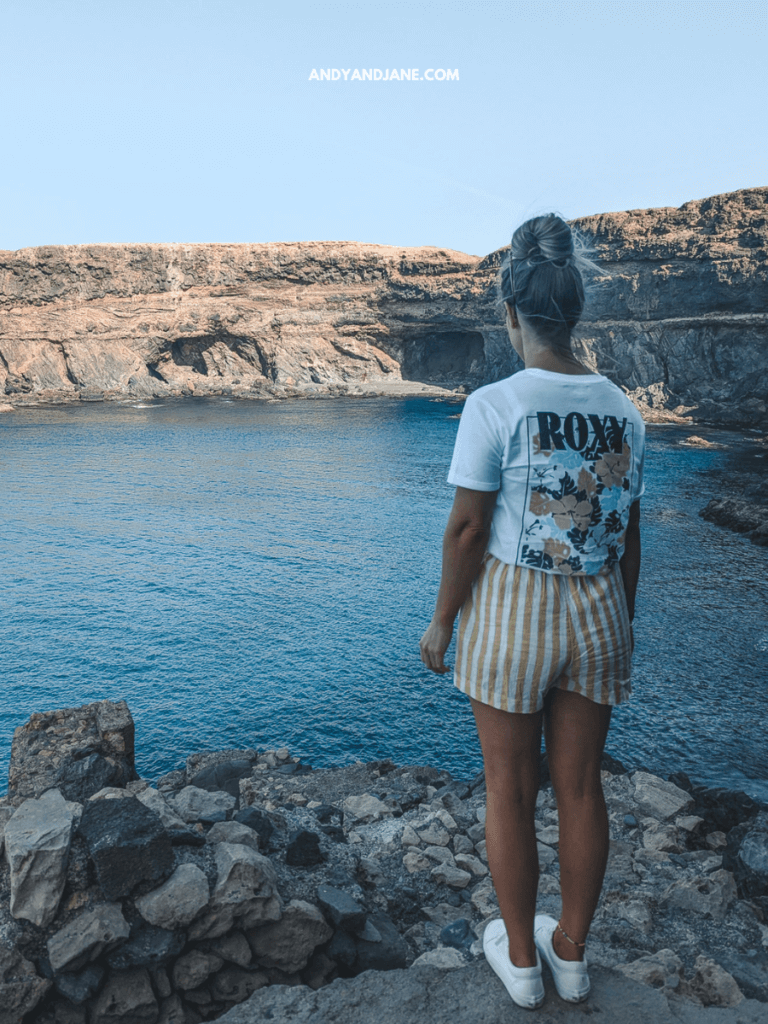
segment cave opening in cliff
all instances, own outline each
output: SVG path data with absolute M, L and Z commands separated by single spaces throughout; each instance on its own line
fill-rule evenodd
M 438 331 L 406 339 L 402 347 L 401 374 L 403 379 L 436 382 L 461 382 L 466 378 L 472 378 L 482 374 L 485 368 L 484 340 L 482 334 L 476 331 Z

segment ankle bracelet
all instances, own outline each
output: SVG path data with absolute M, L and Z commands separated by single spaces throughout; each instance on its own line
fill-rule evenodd
M 558 922 L 557 927 L 566 939 L 573 944 L 578 947 L 585 947 L 585 942 L 577 942 L 569 937 L 562 928 L 560 922 Z

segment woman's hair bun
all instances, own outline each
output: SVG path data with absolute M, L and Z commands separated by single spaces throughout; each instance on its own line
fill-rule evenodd
M 497 281 L 499 303 L 508 302 L 514 304 L 517 310 L 540 334 L 554 336 L 561 333 L 564 325 L 570 332 L 579 320 L 584 306 L 585 294 L 582 276 L 584 272 L 600 272 L 600 267 L 591 259 L 589 245 L 559 214 L 551 213 L 532 218 L 517 228 L 512 237 L 509 254 L 502 264 Z

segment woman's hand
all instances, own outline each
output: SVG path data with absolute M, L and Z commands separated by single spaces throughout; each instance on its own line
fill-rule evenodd
M 450 671 L 450 666 L 444 665 L 444 656 L 452 638 L 453 630 L 453 623 L 449 626 L 444 625 L 434 618 L 429 625 L 420 642 L 421 659 L 428 668 L 436 673 L 443 674 Z

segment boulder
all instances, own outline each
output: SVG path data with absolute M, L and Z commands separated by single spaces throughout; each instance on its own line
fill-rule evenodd
M 412 964 L 411 967 L 429 966 L 436 967 L 447 971 L 452 970 L 466 966 L 466 961 L 458 949 L 445 946 L 426 951 L 415 959 Z
M 711 917 L 714 921 L 719 922 L 724 919 L 728 908 L 737 897 L 737 891 L 733 876 L 728 870 L 720 869 L 711 874 L 690 879 L 685 878 L 674 881 L 662 894 L 661 901 L 669 905 Z
M 332 886 L 322 884 L 316 888 L 317 901 L 334 927 L 341 927 L 352 933 L 360 933 L 365 926 L 366 912 L 362 906 L 350 895 L 342 890 Z
M 221 958 L 212 953 L 195 949 L 186 953 L 177 960 L 173 967 L 172 976 L 173 985 L 176 989 L 189 990 L 196 988 L 204 983 L 211 974 L 219 970 L 224 963 Z
M 363 794 L 350 796 L 345 799 L 342 806 L 345 826 L 349 823 L 363 823 L 381 819 L 392 815 L 392 810 L 382 801 L 373 795 L 367 793 Z
M 225 935 L 205 942 L 205 948 L 223 959 L 240 967 L 246 967 L 250 965 L 252 957 L 251 948 L 243 932 L 234 930 Z
M 0 942 L 0 1024 L 19 1024 L 22 1018 L 36 1007 L 51 986 L 51 980 L 42 978 L 37 975 L 33 964 L 28 960 L 15 948 L 9 948 Z
M 679 957 L 671 949 L 663 949 L 651 954 L 643 956 L 631 962 L 618 965 L 616 969 L 627 977 L 653 987 L 666 995 L 679 990 L 683 969 L 683 964 Z
M 634 785 L 634 801 L 643 814 L 661 821 L 666 821 L 680 814 L 684 814 L 694 806 L 694 799 L 688 792 L 658 777 L 642 771 L 636 771 L 631 780 Z
M 213 792 L 193 786 L 185 786 L 179 793 L 169 799 L 173 808 L 185 822 L 194 822 L 213 823 L 226 820 L 236 805 L 236 799 L 228 794 L 220 791 Z
M 111 968 L 120 971 L 136 967 L 155 967 L 163 964 L 180 953 L 186 942 L 186 934 L 182 931 L 170 931 L 147 924 L 141 924 L 132 928 L 129 940 L 107 956 L 107 962 Z
M 191 924 L 188 935 L 191 939 L 214 938 L 222 936 L 232 928 L 236 920 L 242 923 L 244 927 L 254 927 L 262 923 L 278 920 L 281 915 L 281 902 L 277 889 L 277 876 L 271 861 L 263 855 L 242 844 L 216 843 L 214 856 L 217 872 L 217 880 L 212 893 L 207 911 Z
M 117 972 L 110 975 L 101 991 L 95 1000 L 89 1018 L 89 1024 L 157 1024 L 159 1013 L 159 1007 L 155 998 L 148 972 L 140 968 Z
M 116 904 L 102 904 L 83 912 L 49 938 L 47 945 L 49 959 L 53 970 L 57 972 L 65 970 L 76 971 L 108 950 L 126 940 L 130 933 L 130 928 L 122 913 L 120 906 Z
M 170 838 L 157 814 L 134 796 L 119 800 L 89 801 L 84 808 L 78 831 L 83 836 L 96 869 L 99 884 L 107 901 L 128 895 L 141 882 L 164 881 L 173 871 L 173 853 Z
M 357 957 L 354 964 L 355 973 L 369 970 L 388 971 L 406 966 L 408 953 L 407 943 L 390 917 L 381 911 L 370 915 L 368 920 L 373 926 L 380 937 L 373 942 L 362 938 L 355 939 Z
M 196 864 L 182 863 L 160 887 L 136 899 L 136 907 L 144 920 L 153 925 L 173 931 L 188 926 L 209 902 L 209 885 L 205 874 Z
M 83 802 L 94 793 L 106 786 L 122 786 L 137 777 L 134 762 L 134 723 L 125 701 L 115 702 L 104 700 L 87 705 L 32 715 L 27 723 L 14 731 L 10 758 L 8 795 L 15 807 L 28 797 L 36 797 L 54 787 L 59 788 L 66 799 Z
M 744 999 L 744 995 L 741 991 L 737 982 L 724 968 L 705 956 L 698 955 L 694 964 L 694 974 L 689 983 L 689 990 L 706 1006 L 733 1007 L 739 1005 Z
M 31 798 L 24 801 L 6 823 L 4 834 L 5 852 L 10 871 L 10 912 L 14 917 L 28 920 L 40 927 L 46 927 L 54 918 L 63 892 L 74 819 L 74 806 L 66 801 L 58 789 L 50 789 L 38 799 Z
M 235 759 L 204 768 L 189 779 L 189 785 L 213 792 L 220 791 L 227 793 L 235 799 L 239 799 L 240 792 L 239 785 L 240 779 L 250 776 L 253 770 L 253 765 L 249 761 Z
M 268 975 L 263 971 L 255 969 L 247 970 L 240 967 L 226 966 L 211 979 L 210 989 L 213 999 L 228 1003 L 240 1003 L 244 1001 L 257 990 L 269 984 Z
M 319 908 L 305 901 L 294 899 L 284 909 L 280 920 L 246 932 L 247 937 L 258 964 L 263 967 L 276 967 L 287 973 L 293 973 L 305 967 L 315 947 L 329 940 L 333 934 L 333 930 L 326 922 Z
M 91 964 L 79 973 L 63 973 L 56 976 L 54 980 L 54 988 L 71 1003 L 77 1005 L 81 1005 L 97 991 L 104 977 L 104 969 L 96 964 Z
M 258 833 L 263 848 L 268 849 L 271 837 L 274 831 L 274 826 L 267 813 L 253 806 L 242 808 L 234 815 L 234 820 L 249 827 Z
M 248 846 L 256 851 L 260 850 L 259 834 L 248 826 L 237 821 L 232 820 L 215 822 L 206 835 L 207 843 L 226 842 Z
M 314 832 L 305 829 L 301 829 L 291 833 L 286 850 L 285 859 L 286 863 L 292 866 L 313 866 L 321 863 L 327 858 L 320 846 L 319 836 Z
M 204 845 L 205 837 L 189 828 L 186 822 L 176 812 L 161 793 L 152 787 L 148 786 L 135 794 L 140 801 L 151 810 L 158 814 L 164 828 L 168 831 L 173 843 L 177 845 Z
M 742 840 L 738 852 L 738 859 L 742 868 L 748 873 L 749 881 L 749 890 L 752 895 L 761 895 L 768 892 L 768 833 L 761 830 L 754 830 L 747 833 Z

